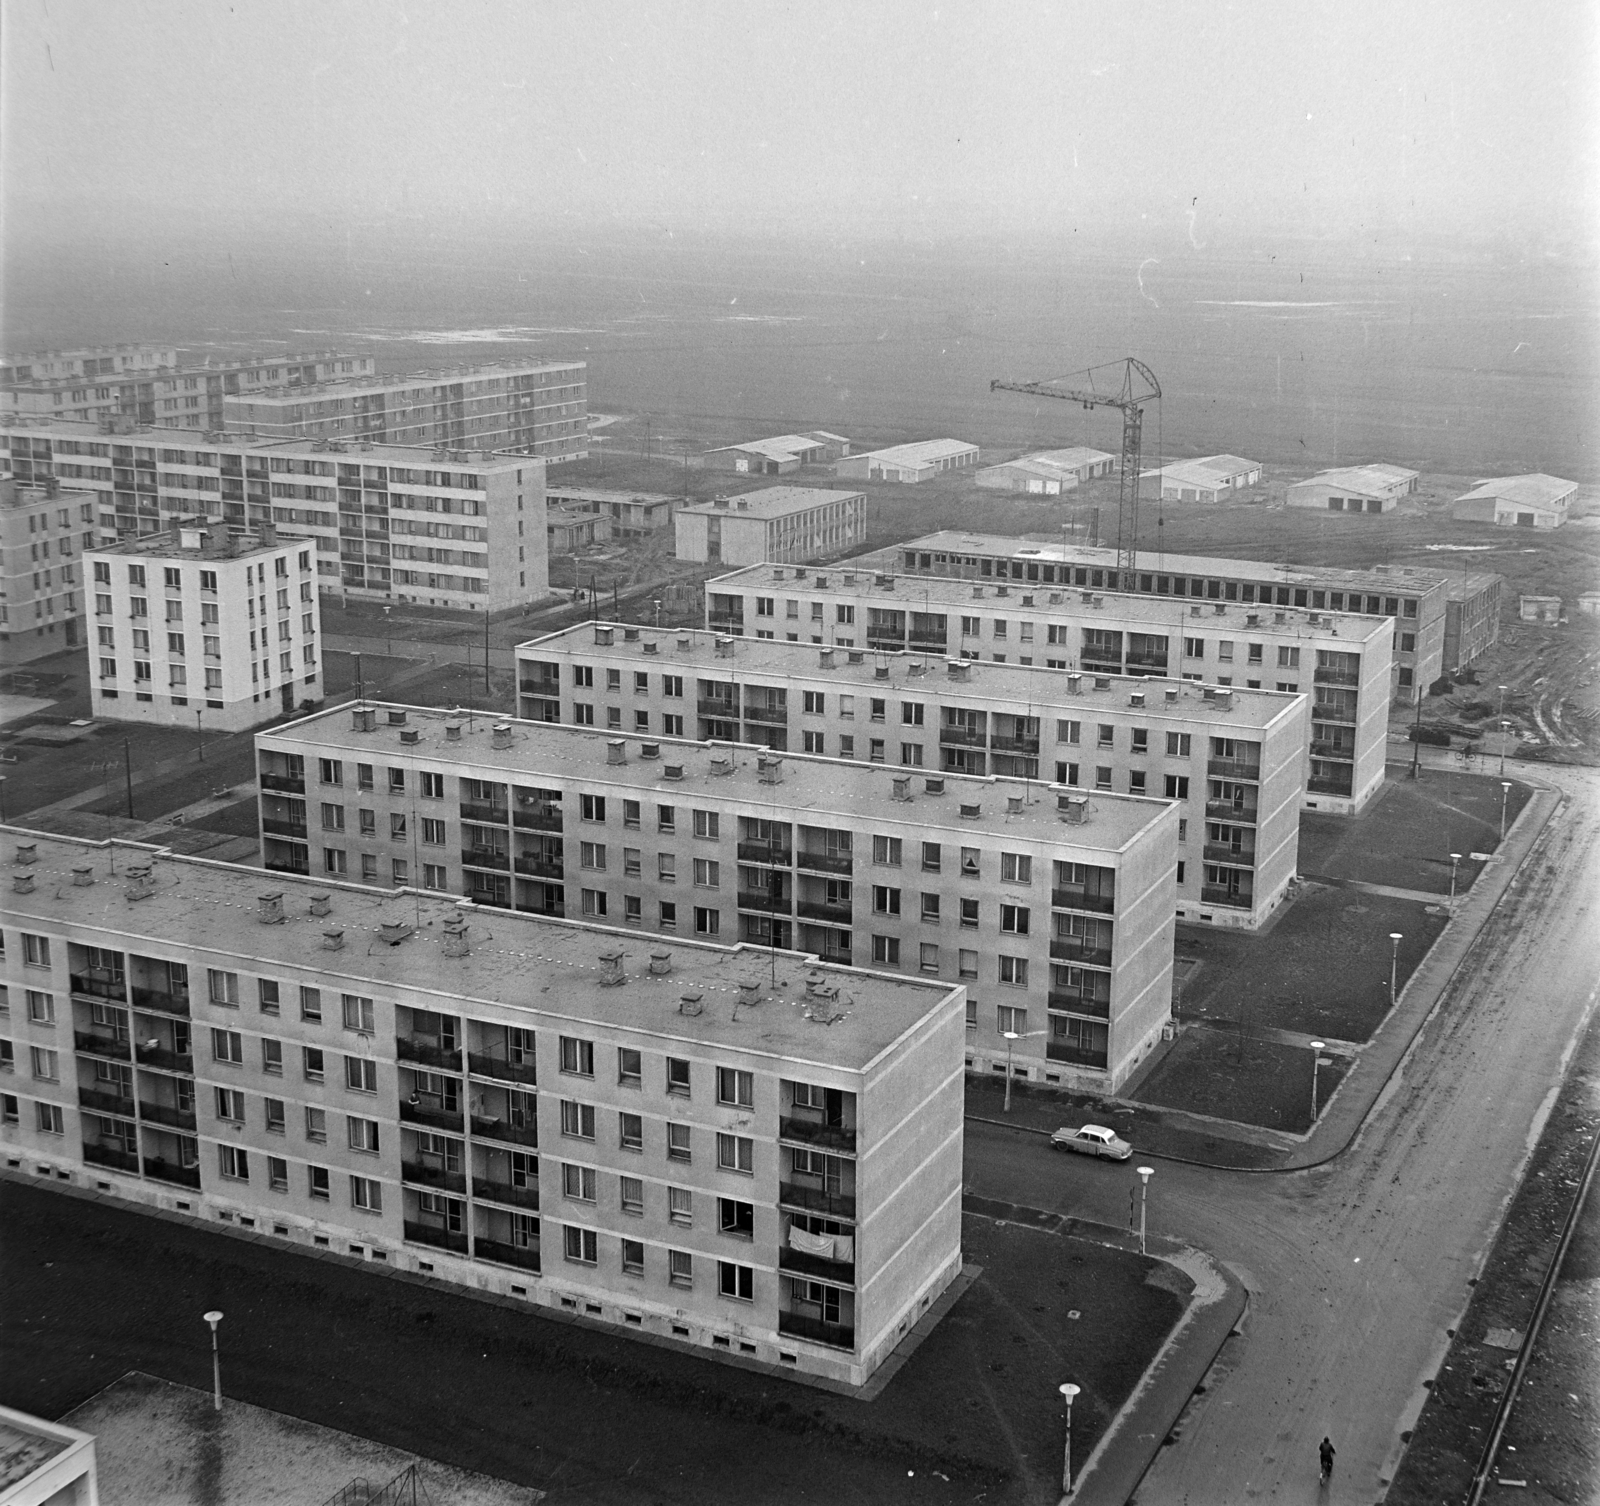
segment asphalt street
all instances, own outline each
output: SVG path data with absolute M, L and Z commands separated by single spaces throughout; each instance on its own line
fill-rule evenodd
M 1569 793 L 1450 989 L 1349 1149 L 1324 1166 L 1303 1172 L 1252 1174 L 1155 1161 L 1148 1202 L 1151 1233 L 1205 1249 L 1235 1270 L 1252 1294 L 1243 1335 L 1226 1346 L 1208 1384 L 1137 1490 L 1140 1506 L 1233 1506 L 1240 1502 L 1372 1503 L 1381 1500 L 1420 1406 L 1551 1103 L 1568 1053 L 1596 999 L 1597 902 L 1600 894 L 1600 773 L 1545 767 L 1537 775 Z M 1037 1138 L 969 1123 L 966 1145 L 968 1190 L 1119 1225 L 1127 1219 L 1131 1169 L 1056 1156 Z M 1331 1487 L 1318 1487 L 1316 1447 L 1326 1433 L 1339 1449 Z

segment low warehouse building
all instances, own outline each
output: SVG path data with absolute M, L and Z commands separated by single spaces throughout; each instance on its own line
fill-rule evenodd
M 980 452 L 977 446 L 953 439 L 936 439 L 897 446 L 841 459 L 835 464 L 834 473 L 839 478 L 868 479 L 912 484 L 922 482 L 947 470 L 976 466 Z
M 987 488 L 1038 495 L 1058 495 L 1093 479 L 1113 475 L 1116 464 L 1116 456 L 1082 446 L 1058 450 L 1035 452 L 1004 463 L 980 469 L 974 478 L 977 485 Z
M 1400 498 L 1416 489 L 1418 477 L 1417 471 L 1386 464 L 1374 464 L 1325 471 L 1287 488 L 1286 505 L 1295 508 L 1334 512 L 1379 514 L 1394 510 Z
M 850 454 L 851 441 L 841 436 L 821 430 L 808 433 L 783 435 L 713 449 L 701 457 L 701 465 L 707 468 L 762 475 L 786 474 L 804 466 L 825 464 Z
M 1562 610 L 1562 599 L 1557 596 L 1524 595 L 1519 597 L 1519 617 L 1523 622 L 1546 623 L 1557 623 L 1561 620 Z
M 1484 480 L 1472 491 L 1457 499 L 1450 512 L 1455 521 L 1492 523 L 1501 526 L 1556 528 L 1566 522 L 1571 499 L 1577 489 L 1576 483 L 1540 473 L 1532 473 L 1512 477 Z
M 1223 454 L 1183 461 L 1142 473 L 1140 478 L 1157 477 L 1160 482 L 1160 495 L 1163 500 L 1214 503 L 1224 499 L 1228 492 L 1257 484 L 1261 478 L 1260 463 L 1236 456 Z

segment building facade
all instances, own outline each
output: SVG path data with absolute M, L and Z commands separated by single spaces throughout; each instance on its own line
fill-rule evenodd
M 834 475 L 841 479 L 862 479 L 913 484 L 923 482 L 947 471 L 977 467 L 981 452 L 977 446 L 953 439 L 935 439 L 896 446 L 839 459 L 834 466 Z
M 85 623 L 84 553 L 100 542 L 97 499 L 89 492 L 63 489 L 52 477 L 33 487 L 0 477 L 0 665 L 13 666 L 83 644 Z
M 1453 579 L 1447 587 L 1445 642 L 1442 657 L 1442 673 L 1450 674 L 1474 664 L 1498 642 L 1503 600 L 1504 577 L 1493 574 L 1471 573 Z
M 1230 492 L 1257 484 L 1261 478 L 1261 468 L 1258 462 L 1231 455 L 1216 455 L 1175 462 L 1166 466 L 1141 473 L 1141 479 L 1159 478 L 1159 492 L 1162 500 L 1213 503 L 1225 500 Z
M 843 647 L 1033 665 L 1088 675 L 1194 679 L 1221 688 L 1263 689 L 1312 696 L 1306 807 L 1353 815 L 1376 793 L 1384 776 L 1393 622 L 1291 608 L 1250 609 L 1222 601 L 1184 601 L 1069 589 L 1030 589 L 937 577 L 898 577 L 845 563 L 818 571 L 761 565 L 714 578 L 706 586 L 707 628 L 730 635 L 775 636 L 792 603 L 814 642 Z
M 1450 516 L 1456 521 L 1489 523 L 1507 527 L 1554 528 L 1566 523 L 1578 484 L 1541 473 L 1529 474 L 1485 481 L 1453 503 Z
M 1258 928 L 1284 899 L 1297 870 L 1299 814 L 1305 791 L 1310 696 L 1258 690 L 1220 690 L 1190 681 L 1085 675 L 1028 666 L 812 646 L 790 631 L 783 640 L 735 638 L 698 630 L 657 631 L 624 624 L 584 623 L 517 646 L 519 712 L 524 719 L 601 727 L 616 734 L 687 736 L 898 768 L 1040 780 L 1074 791 L 1154 796 L 1179 802 L 1176 918 L 1230 927 Z
M 609 737 L 602 730 L 537 722 L 463 719 L 419 708 L 340 708 L 258 735 L 264 866 L 385 884 L 413 880 L 499 908 L 612 923 L 643 934 L 683 935 L 810 951 L 831 961 L 967 985 L 972 1066 L 987 1071 L 1006 1055 L 1005 1031 L 1028 1037 L 1014 1052 L 1013 1070 L 1031 1080 L 1113 1093 L 1169 1024 L 1179 806 L 1164 800 L 1046 788 L 1023 780 L 863 768 L 842 779 L 838 761 L 684 742 Z
M 677 559 L 708 563 L 751 564 L 763 561 L 802 562 L 858 547 L 866 541 L 865 499 L 863 493 L 782 486 L 680 507 L 674 520 Z
M 1331 469 L 1289 486 L 1286 492 L 1286 507 L 1338 513 L 1380 514 L 1395 510 L 1400 499 L 1416 490 L 1420 474 L 1413 470 L 1386 464 Z
M 193 527 L 179 523 L 168 533 L 97 548 L 84 556 L 93 640 L 87 647 L 95 716 L 237 733 L 323 697 L 320 608 L 313 548 L 303 540 L 281 541 L 270 524 L 256 536 L 203 526 L 197 519 Z
M 505 450 L 539 457 L 552 464 L 583 458 L 588 452 L 586 362 L 507 362 L 398 376 L 322 383 L 290 392 L 265 392 L 224 399 L 224 427 L 267 438 L 365 441 L 378 444 L 440 446 L 452 449 Z
M 168 529 L 174 518 L 203 514 L 232 528 L 268 524 L 315 542 L 320 587 L 331 593 L 468 610 L 501 610 L 537 602 L 549 595 L 543 461 L 525 456 L 320 441 L 272 441 L 227 434 L 200 437 L 184 430 L 142 429 L 121 423 L 18 423 L 0 428 L 0 447 L 17 479 L 29 484 L 51 480 L 96 494 L 101 533 L 127 539 Z
M 640 538 L 671 528 L 674 515 L 685 499 L 680 496 L 569 486 L 552 477 L 547 479 L 546 494 L 548 505 L 575 514 L 586 514 L 605 517 L 609 521 L 610 537 L 626 539 Z
M 594 1320 L 717 1357 L 741 1356 L 856 1385 L 867 1380 L 959 1271 L 964 991 L 960 984 L 842 969 L 802 956 L 672 938 L 643 948 L 613 930 L 477 909 L 440 896 L 319 883 L 141 849 L 15 834 L 18 862 L 1 938 L 8 1076 L 0 1078 L 0 1143 L 10 1168 L 315 1251 L 322 1248 Z

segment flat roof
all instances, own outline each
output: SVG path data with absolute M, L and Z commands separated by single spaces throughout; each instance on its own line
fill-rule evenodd
M 1365 592 L 1392 588 L 1409 580 L 1413 586 L 1436 584 L 1446 579 L 1450 572 L 1401 564 L 1375 570 L 1355 570 L 1338 567 L 1312 566 L 1241 559 L 1139 551 L 1134 568 L 1141 572 L 1242 579 L 1303 586 L 1360 586 Z M 1053 541 L 946 530 L 914 538 L 861 558 L 876 560 L 908 551 L 966 554 L 1098 568 L 1115 568 L 1118 563 L 1116 550 Z
M 1082 825 L 1063 826 L 1045 781 L 862 764 L 796 753 L 771 754 L 752 745 L 622 736 L 602 729 L 501 717 L 459 715 L 434 708 L 405 707 L 406 727 L 386 725 L 389 703 L 375 702 L 377 729 L 369 734 L 355 731 L 350 704 L 318 712 L 257 735 L 258 747 L 286 743 L 319 755 L 339 753 L 357 760 L 421 758 L 468 766 L 474 776 L 497 771 L 508 780 L 538 786 L 542 778 L 557 778 L 712 803 L 732 799 L 770 808 L 775 819 L 827 826 L 839 823 L 855 826 L 868 819 L 909 821 L 926 828 L 995 837 L 1011 833 L 1089 852 L 1120 853 L 1161 820 L 1169 802 L 1157 798 L 1099 793 L 1092 798 L 1090 816 Z M 511 727 L 510 746 L 495 749 L 490 728 L 499 721 Z M 895 801 L 895 780 L 912 776 L 913 801 Z M 760 763 L 776 758 L 780 782 L 765 782 Z M 609 764 L 607 744 L 622 744 L 626 762 Z M 926 794 L 923 779 L 944 780 L 944 794 Z M 962 818 L 962 805 L 977 805 L 977 818 Z M 642 757 L 646 745 L 660 748 L 660 758 Z M 447 724 L 461 727 L 458 740 L 448 739 Z M 415 742 L 401 743 L 400 731 L 418 734 Z M 1009 811 L 1009 797 L 1020 797 L 1020 811 Z M 681 778 L 667 778 L 667 767 L 680 768 Z
M 98 385 L 117 385 L 140 380 L 241 372 L 249 369 L 343 360 L 373 362 L 373 357 L 331 349 L 278 355 L 252 355 L 234 358 L 211 358 L 196 364 L 177 363 L 157 366 L 135 366 L 104 373 L 74 373 L 63 376 L 13 379 L 3 385 L 9 390 L 57 390 Z M 294 387 L 283 391 L 304 391 L 306 387 Z M 93 358 L 97 353 L 87 352 L 81 358 Z M 50 352 L 34 358 L 44 360 Z M 254 394 L 225 394 L 232 397 Z M 19 358 L 15 365 L 29 358 Z
M 1577 490 L 1577 483 L 1543 473 L 1528 473 L 1522 475 L 1481 480 L 1476 488 L 1456 500 L 1492 498 L 1535 505 L 1554 505 Z
M 947 438 L 939 438 L 899 445 L 867 452 L 846 458 L 852 460 L 868 458 L 913 464 L 977 450 L 978 446 L 968 442 Z
M 37 506 L 43 503 L 61 501 L 71 498 L 82 500 L 97 499 L 102 495 L 97 491 L 58 484 L 52 492 L 44 480 L 24 481 L 7 476 L 0 478 L 0 506 L 12 507 Z
M 833 681 L 869 693 L 879 686 L 902 692 L 1004 702 L 997 711 L 1030 714 L 1043 709 L 1130 707 L 1126 697 L 1141 692 L 1147 699 L 1140 715 L 1189 722 L 1210 715 L 1235 726 L 1264 727 L 1295 713 L 1302 694 L 1232 686 L 1227 710 L 1216 699 L 1216 691 L 1189 679 L 1097 675 L 1090 671 L 1064 671 L 1044 666 L 956 659 L 907 651 L 881 652 L 745 637 L 729 638 L 712 630 L 693 628 L 654 630 L 629 624 L 584 622 L 517 645 L 516 654 L 528 657 L 559 650 L 599 661 L 620 660 L 673 669 L 687 668 L 723 679 L 730 676 Z M 596 627 L 613 631 L 610 645 L 596 643 Z M 718 653 L 718 644 L 732 644 L 731 658 Z M 1076 692 L 1069 688 L 1067 675 L 1084 682 Z M 1107 679 L 1108 689 L 1092 690 L 1095 679 Z M 948 666 L 962 666 L 962 678 L 952 676 Z M 643 651 L 646 641 L 657 646 L 653 655 Z M 887 678 L 876 676 L 879 668 L 888 669 Z
M 538 372 L 587 368 L 584 360 L 541 360 L 519 361 L 507 360 L 438 369 L 428 369 L 388 376 L 350 378 L 258 392 L 224 395 L 225 400 L 284 405 L 330 396 L 354 396 L 414 387 L 433 387 L 519 373 L 530 374 Z
M 776 459 L 790 458 L 802 451 L 826 447 L 828 441 L 820 436 L 793 434 L 787 434 L 742 442 L 717 447 L 706 453 L 715 454 L 734 450 L 754 452 Z
M 683 500 L 678 495 L 563 485 L 557 481 L 547 481 L 546 488 L 547 499 L 573 498 L 604 502 L 640 503 L 647 504 L 675 503 Z
M 1221 454 L 1176 461 L 1159 468 L 1141 472 L 1141 477 L 1157 476 L 1195 479 L 1204 482 L 1222 480 L 1260 468 L 1260 462 L 1229 454 Z
M 837 502 L 864 499 L 862 492 L 784 486 L 776 486 L 739 494 L 727 499 L 692 504 L 679 509 L 679 515 L 696 514 L 737 516 L 743 515 L 766 519 L 776 518 Z
M 815 571 L 828 585 L 817 587 L 803 567 L 761 563 L 731 571 L 705 582 L 707 593 L 731 587 L 744 590 L 855 592 L 868 607 L 879 604 L 901 610 L 936 609 L 948 614 L 1021 612 L 1047 616 L 1054 607 L 1075 617 L 1103 616 L 1106 620 L 1158 625 L 1171 632 L 1225 627 L 1243 632 L 1254 628 L 1305 636 L 1346 637 L 1359 644 L 1377 635 L 1392 618 L 1316 609 L 1272 606 L 1056 586 L 914 574 L 885 574 L 893 583 L 882 587 L 873 568 L 845 561 Z M 1034 652 L 1042 658 L 1047 645 L 1035 642 Z M 1031 607 L 1022 602 L 1024 595 L 1034 598 Z
M 830 965 L 799 954 L 746 945 L 726 946 L 527 914 L 411 889 L 385 890 L 188 857 L 141 844 L 91 841 L 7 828 L 10 834 L 35 844 L 34 892 L 6 895 L 13 923 L 102 928 L 134 951 L 160 952 L 164 942 L 236 955 L 251 970 L 315 968 L 332 988 L 375 985 L 437 992 L 447 1013 L 470 1013 L 474 1001 L 536 1008 L 560 1018 L 825 1064 L 858 1071 L 951 997 L 960 986 Z M 127 898 L 128 866 L 139 861 L 153 865 L 154 893 L 136 903 Z M 460 917 L 468 923 L 468 956 L 446 957 L 441 946 L 445 922 Z M 620 946 L 627 986 L 602 984 L 600 953 Z M 281 893 L 285 918 L 281 925 L 259 923 L 259 896 Z M 647 971 L 650 952 L 670 953 L 670 972 L 657 977 Z M 308 900 L 314 892 L 331 896 L 330 914 L 312 917 Z M 382 927 L 397 922 L 414 929 L 391 946 Z M 702 995 L 699 1016 L 679 1012 L 686 993 Z M 838 988 L 831 1001 L 808 990 L 809 978 Z M 343 950 L 324 950 L 323 934 L 343 930 Z M 741 997 L 740 983 L 758 984 L 754 1003 Z M 77 868 L 88 867 L 92 883 L 75 883 Z
M 209 518 L 193 524 L 183 523 L 181 532 L 202 534 L 202 543 L 197 547 L 185 547 L 170 526 L 156 533 L 121 539 L 115 543 L 92 546 L 84 549 L 84 555 L 109 556 L 134 556 L 194 561 L 240 559 L 307 545 L 304 539 L 281 535 L 271 543 L 263 541 L 253 528 L 240 527 L 232 530 L 216 520 Z
M 1346 489 L 1375 495 L 1388 492 L 1397 482 L 1410 480 L 1418 476 L 1419 472 L 1388 464 L 1376 463 L 1351 467 L 1342 467 L 1325 470 L 1292 485 L 1337 485 Z

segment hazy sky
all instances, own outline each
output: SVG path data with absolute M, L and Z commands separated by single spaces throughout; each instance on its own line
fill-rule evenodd
M 1576 230 L 1594 225 L 1598 7 L 1587 0 L 1244 0 L 1164 0 L 1146 5 L 984 0 L 953 4 L 657 0 L 3 0 L 3 165 L 12 208 L 118 206 L 230 219 L 295 210 L 330 217 L 496 206 L 560 224 L 575 215 L 713 222 L 999 225 L 1059 230 L 1107 218 L 1193 219 L 1197 238 L 1279 224 Z

